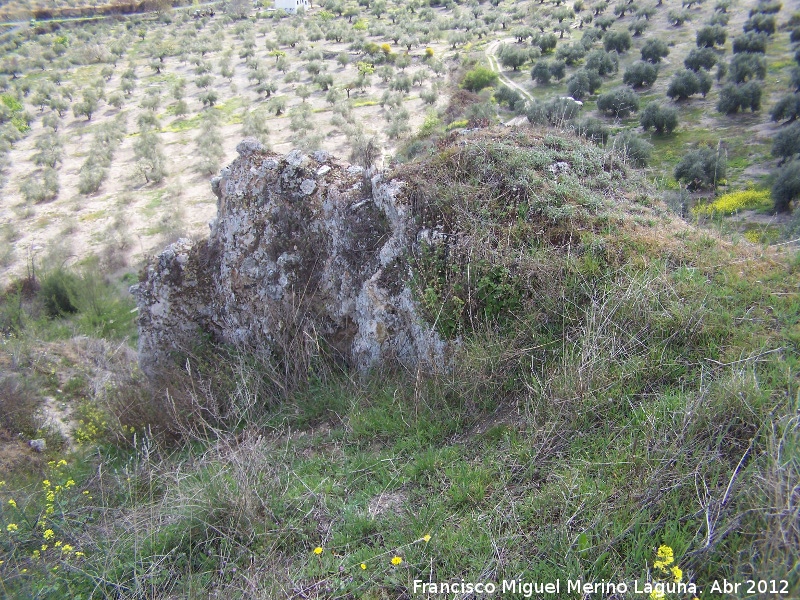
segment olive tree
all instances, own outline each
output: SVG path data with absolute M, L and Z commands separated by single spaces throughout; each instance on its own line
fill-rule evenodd
M 603 50 L 597 49 L 588 54 L 585 61 L 585 68 L 596 71 L 601 76 L 607 76 L 616 73 L 619 67 L 619 62 L 617 52 L 607 52 Z
M 763 56 L 751 53 L 740 53 L 733 56 L 730 62 L 728 74 L 729 79 L 734 83 L 742 83 L 755 78 L 764 79 L 767 71 L 766 60 Z
M 699 47 L 712 48 L 715 46 L 723 46 L 727 38 L 727 34 L 725 28 L 717 25 L 718 26 L 706 26 L 699 29 L 696 35 L 696 45 Z
M 715 51 L 710 48 L 702 47 L 704 48 L 695 48 L 690 51 L 684 61 L 684 66 L 691 71 L 698 72 L 702 69 L 709 70 L 717 63 L 718 57 Z
M 602 83 L 602 79 L 595 71 L 584 69 L 578 69 L 567 81 L 567 88 L 570 95 L 576 99 L 581 100 L 594 93 L 599 89 Z
M 779 158 L 781 163 L 800 154 L 800 122 L 795 122 L 776 134 L 773 140 L 772 155 L 777 158 Z
M 761 86 L 758 82 L 752 81 L 747 83 L 739 85 L 731 84 L 726 85 L 720 92 L 720 97 L 717 106 L 718 111 L 725 114 L 734 114 L 742 110 L 749 109 L 754 112 L 760 109 L 762 92 Z
M 625 72 L 623 76 L 623 83 L 635 88 L 648 87 L 652 86 L 658 76 L 658 66 L 644 61 L 637 61 L 630 66 Z
M 653 38 L 646 41 L 641 50 L 641 54 L 642 60 L 651 63 L 658 63 L 669 54 L 669 50 L 667 44 L 661 40 Z
M 770 112 L 770 117 L 773 122 L 785 121 L 794 122 L 800 115 L 800 94 L 795 93 L 788 94 L 783 97 L 775 104 Z
M 705 96 L 711 88 L 712 84 L 711 77 L 703 71 L 696 73 L 687 69 L 684 69 L 674 74 L 666 93 L 668 97 L 678 100 L 684 100 L 695 94 L 700 94 Z
M 702 147 L 688 152 L 677 165 L 674 172 L 675 179 L 684 182 L 689 190 L 708 188 L 714 188 L 720 180 L 725 179 L 727 166 L 727 159 L 724 151 L 720 145 L 716 148 Z
M 768 36 L 764 33 L 751 32 L 738 36 L 733 39 L 733 54 L 746 53 L 758 53 L 763 54 L 766 52 L 766 48 Z
M 600 95 L 597 101 L 597 106 L 600 111 L 614 116 L 618 118 L 624 118 L 637 111 L 639 107 L 639 98 L 637 93 L 628 87 L 621 87 Z
M 223 154 L 223 139 L 220 131 L 219 118 L 216 111 L 205 111 L 201 114 L 200 121 L 200 131 L 195 140 L 198 155 L 199 159 L 196 166 L 201 173 L 208 174 L 212 174 L 216 172 L 219 166 L 220 159 Z
M 677 111 L 671 107 L 664 106 L 657 102 L 650 102 L 640 114 L 640 123 L 645 132 L 651 128 L 658 134 L 670 134 L 678 125 Z
M 800 198 L 800 161 L 796 160 L 792 161 L 784 165 L 778 172 L 771 190 L 775 212 L 789 212 L 792 202 Z
M 606 52 L 615 51 L 619 53 L 627 52 L 630 48 L 632 43 L 630 33 L 623 31 L 613 31 L 607 33 L 603 38 L 603 45 Z

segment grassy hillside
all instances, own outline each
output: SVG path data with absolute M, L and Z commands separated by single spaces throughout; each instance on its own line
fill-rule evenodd
M 434 374 L 390 366 L 366 376 L 344 370 L 320 350 L 307 374 L 292 381 L 279 377 L 259 349 L 197 347 L 160 382 L 144 382 L 117 342 L 90 343 L 74 334 L 110 325 L 121 336 L 133 315 L 84 303 L 86 285 L 73 286 L 74 314 L 46 317 L 47 298 L 32 285 L 4 298 L 4 355 L 4 390 L 27 381 L 38 394 L 57 397 L 74 415 L 77 444 L 71 450 L 50 430 L 46 456 L 22 451 L 7 460 L 0 496 L 0 588 L 9 597 L 67 598 L 429 598 L 413 582 L 561 582 L 560 595 L 540 593 L 533 597 L 582 598 L 567 581 L 623 584 L 633 588 L 680 579 L 698 587 L 667 598 L 731 598 L 712 592 L 714 580 L 774 579 L 787 598 L 800 594 L 798 504 L 800 461 L 798 367 L 800 262 L 794 249 L 756 246 L 743 239 L 679 222 L 653 195 L 646 182 L 617 156 L 555 131 L 506 133 L 492 130 L 442 141 L 432 156 L 398 169 L 416 218 L 445 235 L 448 244 L 408 252 L 409 281 L 426 310 L 427 324 L 460 345 L 454 362 Z M 3 410 L 7 457 L 18 424 L 8 421 L 24 394 L 5 395 Z M 765 597 L 742 586 L 736 597 Z M 596 598 L 624 597 L 599 587 Z

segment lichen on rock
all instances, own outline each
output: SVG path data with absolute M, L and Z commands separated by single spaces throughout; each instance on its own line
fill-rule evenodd
M 139 305 L 139 361 L 145 372 L 154 373 L 169 362 L 171 355 L 187 350 L 205 335 L 218 342 L 283 352 L 302 336 L 349 365 L 364 370 L 388 359 L 410 364 L 442 365 L 449 347 L 420 317 L 409 283 L 408 266 L 402 258 L 417 237 L 400 181 L 384 181 L 378 174 L 367 180 L 363 169 L 342 163 L 322 151 L 309 156 L 296 150 L 283 157 L 268 151 L 250 138 L 237 146 L 239 157 L 210 184 L 218 199 L 218 213 L 207 239 L 195 242 L 184 238 L 174 243 L 148 264 L 141 282 L 133 289 Z

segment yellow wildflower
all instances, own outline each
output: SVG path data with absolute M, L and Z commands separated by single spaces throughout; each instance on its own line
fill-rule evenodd
M 32 558 L 37 559 L 40 557 L 40 551 L 37 549 L 38 550 L 34 550 L 32 554 Z
M 66 483 L 65 485 L 65 489 L 68 489 L 75 485 L 75 481 L 73 479 L 69 479 Z
M 55 543 L 55 547 L 60 547 L 62 545 L 62 541 L 56 541 Z
M 44 544 L 42 544 L 41 549 L 42 552 L 44 552 L 48 549 L 48 545 Z
M 52 529 L 47 529 L 43 534 L 43 538 L 46 540 L 50 540 L 54 537 L 54 533 Z
M 683 574 L 681 569 L 676 565 L 670 569 L 670 570 L 674 578 L 674 582 L 678 583 L 682 581 L 682 576 Z
M 26 574 L 28 570 L 27 568 L 23 568 L 20 572 L 24 574 L 25 572 Z
M 48 502 L 54 502 L 55 498 L 55 493 L 51 490 L 47 492 L 46 497 L 46 498 Z
M 51 486 L 51 482 L 47 479 L 42 482 L 43 487 L 48 488 Z
M 399 556 L 394 556 L 391 560 L 391 564 L 396 566 L 401 564 L 403 561 L 403 559 Z
M 651 599 L 649 600 L 663 600 L 665 597 L 665 593 L 661 591 L 657 590 L 653 590 L 650 594 L 649 598 Z
M 14 532 L 18 531 L 18 525 L 14 523 L 9 523 L 6 528 L 8 532 Z
M 430 541 L 431 537 L 431 535 L 430 534 L 427 534 L 421 538 L 426 542 L 426 543 Z
M 59 467 L 68 465 L 67 464 L 67 461 L 63 459 L 57 463 L 58 468 Z
M 86 555 L 82 552 L 79 551 L 75 553 L 76 558 L 77 557 L 82 557 Z
M 5 486 L 6 482 L 4 480 L 0 480 L 0 487 L 1 487 Z
M 66 553 L 68 554 L 72 552 L 74 548 L 70 545 L 68 544 L 64 544 L 61 549 L 62 553 Z
M 657 558 L 659 559 L 654 562 L 654 567 L 665 573 L 667 572 L 667 567 L 674 562 L 674 554 L 672 548 L 662 544 L 657 551 Z
M 14 508 L 18 507 L 14 499 L 9 499 L 8 502 L 8 504 Z
M 313 552 L 318 555 L 322 554 L 323 550 L 323 548 L 318 546 L 314 548 Z
M 89 491 L 87 490 L 85 490 L 81 493 L 84 495 L 89 495 Z
M 366 570 L 367 567 L 365 563 L 362 563 L 361 562 L 360 567 L 362 570 Z

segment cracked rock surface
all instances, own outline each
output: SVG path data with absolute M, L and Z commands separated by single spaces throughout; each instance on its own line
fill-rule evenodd
M 139 359 L 144 372 L 155 373 L 175 354 L 190 348 L 206 335 L 218 342 L 283 352 L 300 341 L 314 340 L 314 344 L 354 367 L 364 370 L 391 359 L 406 364 L 440 365 L 448 352 L 447 344 L 421 319 L 408 282 L 410 277 L 404 256 L 417 237 L 408 203 L 403 196 L 403 183 L 375 176 L 367 181 L 363 169 L 342 163 L 321 151 L 308 156 L 296 150 L 283 157 L 267 150 L 250 138 L 237 146 L 238 158 L 210 183 L 218 199 L 218 213 L 207 239 L 195 242 L 184 238 L 169 246 L 147 266 L 142 281 L 131 290 L 137 295 L 139 314 Z

